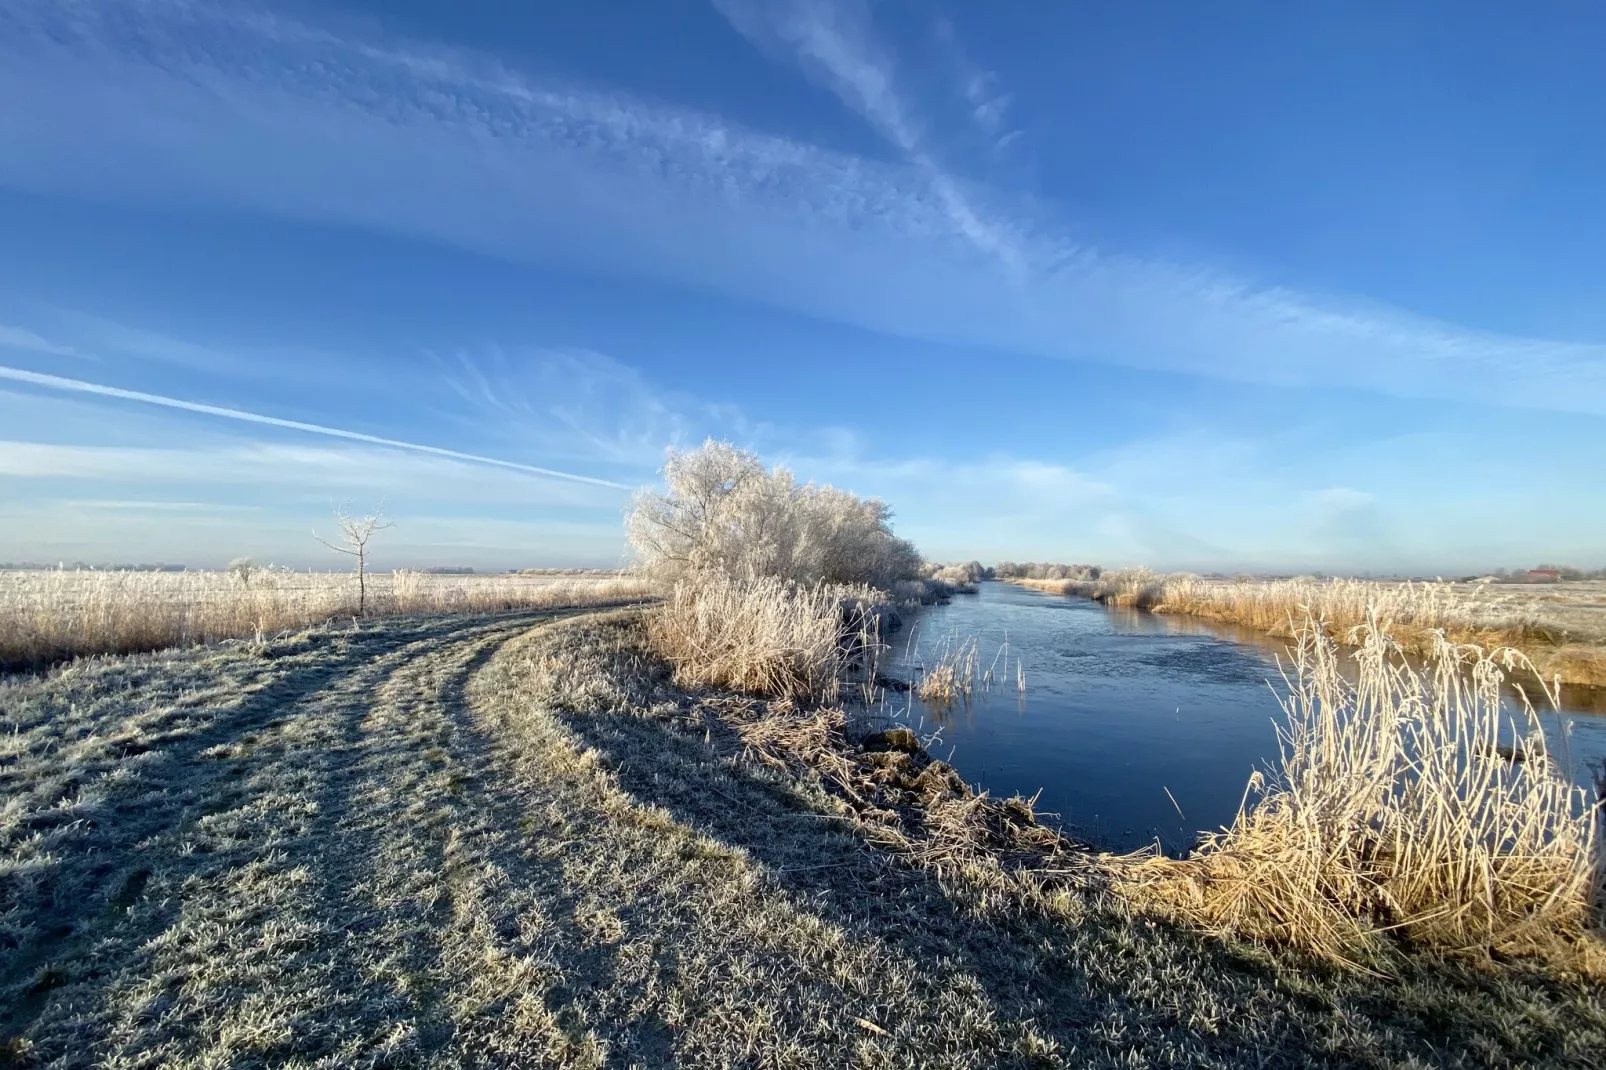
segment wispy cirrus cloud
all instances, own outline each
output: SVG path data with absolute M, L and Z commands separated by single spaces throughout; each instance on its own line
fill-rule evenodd
M 72 347 L 52 341 L 29 329 L 0 324 L 0 349 L 10 349 L 54 356 L 77 358 L 85 355 Z
M 711 435 L 763 448 L 774 438 L 774 426 L 750 419 L 739 406 L 716 402 L 651 381 L 640 370 L 594 350 L 482 343 L 445 351 L 426 350 L 393 362 L 387 377 L 407 405 L 404 413 L 395 412 L 393 401 L 379 407 L 386 418 L 420 420 L 442 427 L 437 436 L 450 441 L 464 436 L 481 444 L 472 452 L 406 440 L 121 387 L 36 370 L 0 365 L 0 400 L 9 383 L 62 396 L 137 403 L 146 409 L 186 412 L 269 429 L 369 444 L 618 490 L 658 469 L 667 447 L 694 444 Z M 80 358 L 120 368 L 137 356 L 205 375 L 190 376 L 206 393 L 250 391 L 254 380 L 276 365 L 244 356 L 229 345 L 218 348 L 57 307 L 53 317 L 73 331 L 58 339 L 27 328 L 0 325 L 0 346 L 24 355 Z M 540 466 L 495 455 L 503 451 L 550 462 Z M 590 475 L 554 469 L 553 464 L 593 469 Z M 112 423 L 123 428 L 133 423 L 127 411 Z M 332 352 L 325 363 L 339 363 L 345 358 Z M 54 426 L 45 419 L 35 432 Z
M 196 402 L 22 369 L 0 366 L 0 379 L 48 390 L 128 401 L 250 424 L 363 443 L 395 450 L 426 454 L 455 461 L 501 468 L 554 479 L 620 490 L 630 490 L 628 485 L 600 478 L 450 449 L 225 407 Z
M 56 489 L 77 484 L 112 484 L 122 487 L 173 487 L 268 496 L 278 504 L 287 496 L 324 501 L 331 495 L 369 498 L 409 496 L 437 501 L 494 503 L 514 500 L 524 505 L 617 509 L 621 498 L 603 488 L 577 485 L 516 470 L 488 469 L 470 462 L 435 456 L 408 456 L 371 446 L 310 446 L 223 437 L 176 446 L 117 446 L 0 440 L 0 477 L 34 482 L 39 488 Z
M 534 447 L 542 456 L 580 459 L 648 471 L 658 468 L 667 447 L 693 445 L 709 435 L 752 443 L 769 435 L 769 425 L 749 419 L 736 407 L 711 403 L 686 392 L 650 382 L 639 370 L 594 350 L 484 345 L 447 354 L 431 353 L 447 385 L 478 427 L 493 429 L 500 438 Z
M 1606 414 L 1606 346 L 1517 337 L 1465 328 L 1390 308 L 1254 283 L 1207 266 L 1127 256 L 1072 241 L 1047 207 L 965 181 L 937 162 L 922 118 L 862 5 L 787 2 L 774 8 L 728 3 L 734 23 L 835 92 L 899 149 L 896 163 L 861 159 L 660 103 L 531 79 L 485 56 L 401 42 L 348 38 L 254 9 L 171 0 L 12 0 L 0 12 L 0 180 L 23 190 L 180 205 L 205 204 L 364 227 L 442 242 L 514 261 L 671 282 L 900 336 L 1046 356 L 1099 361 L 1256 383 L 1358 388 L 1406 396 Z M 997 85 L 982 80 L 977 100 L 1001 100 Z
M 899 87 L 896 66 L 890 52 L 875 38 L 868 6 L 861 0 L 715 0 L 715 6 L 741 33 L 767 52 L 789 52 L 807 76 L 830 89 L 892 144 L 924 179 L 954 229 L 983 254 L 997 259 L 1012 275 L 1019 275 L 1027 267 L 1014 226 L 989 216 L 957 180 L 945 170 L 929 145 L 922 118 Z M 963 91 L 975 98 L 986 98 L 987 88 L 983 72 L 967 69 Z M 1001 108 L 984 101 L 974 112 L 979 123 L 993 123 L 1001 114 Z
M 970 119 L 976 128 L 991 139 L 994 149 L 1001 148 L 1021 135 L 1021 130 L 1008 130 L 1007 121 L 1012 95 L 1001 88 L 997 74 L 974 63 L 970 58 L 952 21 L 940 15 L 933 23 L 933 34 L 957 77 L 957 89 L 969 107 Z

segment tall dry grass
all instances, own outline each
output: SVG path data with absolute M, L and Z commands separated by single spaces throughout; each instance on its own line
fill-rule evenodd
M 1208 837 L 1189 858 L 1136 857 L 1115 861 L 1123 884 L 1141 899 L 1203 926 L 1296 946 L 1344 965 L 1385 970 L 1402 942 L 1449 956 L 1487 961 L 1502 955 L 1533 955 L 1598 974 L 1606 964 L 1598 923 L 1601 882 L 1599 807 L 1557 767 L 1527 699 L 1514 716 L 1502 711 L 1501 682 L 1513 671 L 1532 678 L 1531 667 L 1520 654 L 1437 640 L 1422 667 L 1413 667 L 1379 618 L 1366 621 L 1354 637 L 1356 674 L 1342 673 L 1338 644 L 1309 617 L 1298 632 L 1285 695 L 1281 766 L 1267 783 L 1251 778 L 1259 800 L 1242 809 L 1231 827 Z
M 956 633 L 951 633 L 942 639 L 932 651 L 913 689 L 924 702 L 940 707 L 969 702 L 976 690 L 980 671 L 979 637 L 962 638 Z
M 0 573 L 0 668 L 16 669 L 41 667 L 79 656 L 129 653 L 293 630 L 358 614 L 358 591 L 352 575 L 237 568 L 226 572 L 151 573 L 84 570 L 18 571 Z M 478 613 L 559 606 L 603 604 L 648 596 L 653 588 L 639 579 L 617 577 L 564 580 L 513 575 L 445 576 L 399 572 L 368 576 L 367 616 L 421 613 Z
M 1011 582 L 1036 589 L 1090 598 L 1110 605 L 1185 615 L 1255 628 L 1277 637 L 1292 638 L 1307 618 L 1322 622 L 1329 636 L 1341 642 L 1374 618 L 1388 630 L 1394 643 L 1416 656 L 1426 656 L 1441 638 L 1488 647 L 1517 647 L 1544 673 L 1574 684 L 1606 686 L 1606 635 L 1571 635 L 1543 617 L 1529 594 L 1505 592 L 1485 585 L 1469 588 L 1448 583 L 1299 578 L 1270 581 L 1212 581 L 1189 575 L 1168 575 L 1137 569 L 1105 573 L 1094 579 L 1050 580 L 1016 579 Z
M 677 584 L 668 600 L 649 617 L 649 635 L 655 649 L 675 666 L 677 681 L 686 686 L 726 689 L 748 694 L 777 696 L 808 704 L 835 701 L 851 664 L 879 647 L 879 634 L 872 608 L 877 594 L 867 587 L 819 584 L 806 586 L 772 577 L 741 581 L 713 573 Z

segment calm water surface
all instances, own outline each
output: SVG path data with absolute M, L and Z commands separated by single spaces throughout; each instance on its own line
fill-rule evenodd
M 919 612 L 893 637 L 895 674 L 909 679 L 946 636 L 979 637 L 983 668 L 996 664 L 1001 683 L 969 706 L 943 711 L 900 696 L 890 696 L 910 723 L 941 735 L 932 752 L 950 761 L 969 782 L 997 796 L 1041 794 L 1037 809 L 1057 814 L 1067 829 L 1104 847 L 1125 850 L 1160 841 L 1168 852 L 1185 851 L 1199 832 L 1231 822 L 1251 772 L 1277 759 L 1276 725 L 1283 719 L 1269 680 L 1282 687 L 1275 659 L 1283 644 L 1250 631 L 1183 618 L 1109 609 L 1093 602 L 1038 592 L 1005 583 L 984 583 L 979 594 Z M 1591 711 L 1600 694 L 1564 695 L 1562 712 L 1544 717 L 1554 747 L 1564 747 L 1576 779 L 1585 784 L 1606 758 L 1606 717 Z M 1023 696 L 1014 689 L 1017 657 L 1027 678 Z M 1008 670 L 997 655 L 1007 639 Z

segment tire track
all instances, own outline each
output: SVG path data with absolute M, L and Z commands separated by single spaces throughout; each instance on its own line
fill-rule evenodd
M 0 1026 L 41 1065 L 91 1065 L 103 1057 L 133 1065 L 195 1061 L 221 1051 L 272 1062 L 278 1042 L 291 1038 L 301 1049 L 339 1052 L 349 1038 L 330 1034 L 326 1014 L 299 1010 L 322 995 L 338 1006 L 346 973 L 340 951 L 362 919 L 351 911 L 318 913 L 313 888 L 343 879 L 357 853 L 348 834 L 331 855 L 340 815 L 364 795 L 359 784 L 399 765 L 368 722 L 378 695 L 400 695 L 434 664 L 478 656 L 550 612 L 489 619 L 388 622 L 356 635 L 327 634 L 252 651 L 236 648 L 104 663 L 6 687 L 0 709 L 31 737 L 4 762 L 9 868 L 0 868 L 0 938 L 10 941 L 0 972 L 5 1011 Z

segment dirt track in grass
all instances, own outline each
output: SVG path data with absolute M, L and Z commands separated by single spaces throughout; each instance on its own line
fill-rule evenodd
M 1335 976 L 1250 949 L 1225 947 L 1145 922 L 1094 894 L 1044 912 L 888 857 L 863 841 L 825 787 L 746 760 L 720 719 L 718 703 L 678 692 L 644 649 L 631 614 L 398 620 L 270 642 L 92 662 L 0 683 L 0 1040 L 10 1060 L 37 1066 L 524 1065 L 596 1066 L 1393 1065 L 1586 1064 L 1606 1043 L 1600 991 L 1531 974 L 1483 975 L 1435 968 L 1390 983 Z

